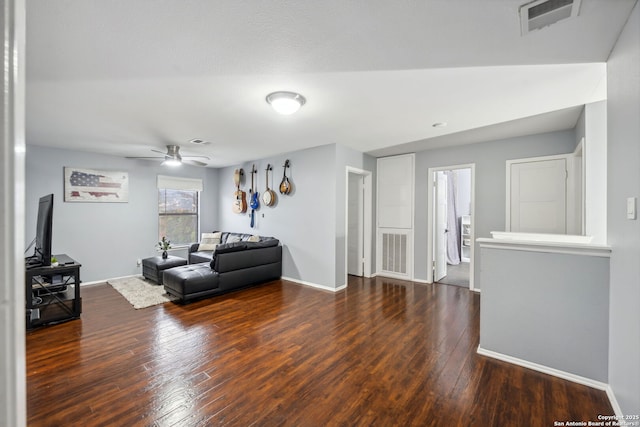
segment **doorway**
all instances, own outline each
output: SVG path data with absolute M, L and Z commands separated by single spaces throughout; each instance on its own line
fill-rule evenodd
M 371 172 L 347 166 L 346 170 L 345 233 L 345 286 L 349 275 L 364 277 L 371 277 L 372 253 L 371 231 L 372 227 L 372 176 Z
M 475 165 L 469 164 L 433 168 L 429 168 L 428 199 L 430 203 L 427 221 L 428 230 L 430 235 L 427 240 L 428 246 L 427 254 L 429 263 L 432 267 L 427 270 L 427 281 L 466 287 L 473 290 L 474 214 L 474 190 Z

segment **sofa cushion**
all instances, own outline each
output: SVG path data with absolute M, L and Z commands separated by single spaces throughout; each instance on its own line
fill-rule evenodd
M 225 242 L 225 244 L 229 244 L 242 241 L 241 240 L 241 235 L 235 234 L 229 234 Z
M 183 297 L 187 295 L 192 295 L 212 290 L 218 288 L 218 273 L 212 270 L 207 263 L 201 263 L 199 264 L 193 264 L 180 267 L 175 267 L 164 271 L 163 276 L 163 283 L 165 288 L 169 293 Z
M 195 264 L 205 262 L 210 262 L 213 256 L 213 251 L 197 251 L 189 254 L 189 263 L 191 264 Z
M 279 242 L 279 240 L 277 239 L 271 238 L 267 240 L 266 240 L 251 242 L 247 242 L 246 244 L 246 248 L 249 249 L 264 248 L 269 247 L 278 246 Z
M 215 233 L 202 233 L 200 243 L 197 251 L 213 251 L 220 242 L 221 232 Z
M 231 243 L 227 243 L 223 244 L 217 246 L 213 253 L 213 255 L 232 252 L 236 252 L 240 251 L 245 250 L 247 246 L 247 242 L 235 242 Z

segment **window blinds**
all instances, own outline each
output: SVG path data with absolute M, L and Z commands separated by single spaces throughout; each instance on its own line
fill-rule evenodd
M 157 175 L 157 188 L 160 189 L 186 190 L 195 191 L 203 191 L 203 186 L 202 179 L 198 179 L 178 177 L 171 176 Z

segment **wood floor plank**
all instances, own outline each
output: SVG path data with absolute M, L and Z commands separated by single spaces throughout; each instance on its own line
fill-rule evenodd
M 335 294 L 280 280 L 242 291 L 184 305 L 172 303 L 136 310 L 107 284 L 84 287 L 82 319 L 27 332 L 28 425 L 33 426 L 212 426 L 330 426 L 334 425 L 499 426 L 511 425 L 550 426 L 556 421 L 596 420 L 598 414 L 613 414 L 606 393 L 478 355 L 480 296 L 458 286 L 428 285 L 383 278 L 351 278 L 347 288 Z

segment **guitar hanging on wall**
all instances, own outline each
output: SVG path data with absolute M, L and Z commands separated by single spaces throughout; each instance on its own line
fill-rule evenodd
M 269 173 L 272 169 L 272 165 L 268 164 L 266 170 L 266 189 L 262 196 L 262 201 L 264 205 L 270 207 L 274 205 L 276 201 L 276 193 L 269 188 Z
M 286 175 L 286 172 L 287 168 L 290 168 L 290 162 L 287 158 L 284 165 L 283 166 L 284 169 L 283 174 L 283 178 L 280 184 L 279 189 L 280 193 L 283 194 L 290 194 L 292 190 L 292 185 L 289 179 Z
M 235 170 L 234 175 L 234 183 L 236 187 L 236 190 L 234 194 L 235 197 L 232 208 L 234 213 L 245 213 L 247 209 L 246 192 L 240 189 L 241 178 L 244 174 L 244 170 L 240 168 Z
M 251 216 L 250 225 L 253 229 L 255 225 L 255 210 L 259 208 L 259 195 L 257 189 L 257 177 L 256 180 L 256 188 L 254 188 L 254 175 L 257 174 L 257 171 L 254 164 L 251 171 L 252 177 L 252 184 L 250 192 L 251 193 L 250 202 L 250 206 L 252 210 L 251 212 Z

